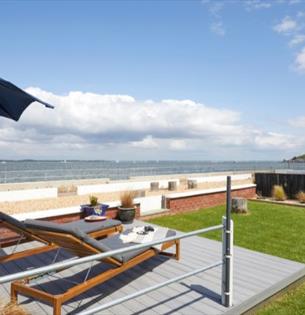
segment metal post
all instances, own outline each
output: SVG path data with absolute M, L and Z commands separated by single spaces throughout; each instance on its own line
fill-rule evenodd
M 222 279 L 222 304 L 227 307 L 233 306 L 233 222 L 231 219 L 231 178 L 229 175 L 227 178 L 227 185 L 226 208 L 226 215 L 223 219 L 223 258 Z

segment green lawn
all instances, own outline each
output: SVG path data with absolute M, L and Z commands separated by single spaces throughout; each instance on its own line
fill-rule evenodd
M 301 286 L 287 293 L 275 301 L 271 303 L 261 310 L 256 313 L 262 315 L 305 315 L 305 284 L 302 284 Z
M 250 215 L 239 215 L 233 214 L 234 226 L 234 244 L 243 247 L 277 256 L 305 263 L 305 208 L 277 205 L 250 201 L 249 205 Z M 153 219 L 150 222 L 160 225 L 165 226 L 186 232 L 221 223 L 221 217 L 225 212 L 225 206 L 220 206 L 193 212 L 171 216 L 166 216 Z M 305 285 L 285 295 L 262 310 L 257 313 L 261 314 L 305 314 Z M 203 235 L 209 238 L 219 240 L 221 236 L 219 231 L 215 231 Z

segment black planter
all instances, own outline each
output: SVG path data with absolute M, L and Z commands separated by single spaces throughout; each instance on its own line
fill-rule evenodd
M 118 217 L 121 222 L 126 223 L 132 223 L 135 217 L 136 210 L 134 209 L 136 208 L 125 208 L 119 207 L 118 210 Z

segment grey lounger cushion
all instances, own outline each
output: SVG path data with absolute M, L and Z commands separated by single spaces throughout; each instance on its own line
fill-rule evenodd
M 104 221 L 91 222 L 87 222 L 84 220 L 78 220 L 73 222 L 62 224 L 66 227 L 79 228 L 82 232 L 86 233 L 90 233 L 101 230 L 118 226 L 122 224 L 121 221 L 112 219 L 108 219 Z
M 137 244 L 135 243 L 123 243 L 119 235 L 111 236 L 102 240 L 97 240 L 89 236 L 77 227 L 71 226 L 66 226 L 66 224 L 59 224 L 51 222 L 39 220 L 32 220 L 28 219 L 24 222 L 28 228 L 51 231 L 61 233 L 67 233 L 73 235 L 83 241 L 102 252 L 105 252 L 121 248 L 125 248 Z M 126 262 L 143 252 L 144 252 L 150 247 L 146 247 L 142 249 L 116 255 L 112 256 L 122 262 Z M 176 235 L 176 232 L 170 229 L 167 233 L 166 237 L 172 236 Z
M 79 229 L 71 227 L 71 226 L 66 227 L 65 224 L 60 224 L 48 221 L 39 220 L 27 219 L 24 222 L 27 228 L 37 230 L 37 234 L 39 235 L 39 230 L 54 232 L 61 233 L 65 233 L 70 234 L 82 239 L 82 234 L 78 233 L 81 232 Z
M 135 245 L 139 245 L 135 243 L 123 243 L 119 235 L 115 235 L 102 240 L 96 240 L 92 238 L 87 236 L 83 240 L 95 248 L 100 250 L 104 252 L 121 248 L 124 248 L 129 247 Z M 115 255 L 113 257 L 122 262 L 126 262 L 138 255 L 146 251 L 150 247 L 146 247 L 139 250 L 135 250 L 133 251 Z M 166 237 L 168 237 L 176 235 L 176 232 L 172 230 L 168 230 Z
M 83 235 L 79 233 L 80 231 L 84 233 L 90 233 L 107 228 L 114 227 L 120 225 L 121 223 L 120 221 L 111 219 L 99 222 L 85 222 L 84 220 L 80 220 L 64 224 L 59 224 L 54 222 L 39 220 L 28 219 L 24 221 L 25 227 L 38 230 L 44 230 L 54 232 L 71 234 L 77 237 L 82 239 Z
M 24 223 L 20 221 L 9 215 L 2 212 L 0 212 L 0 220 L 8 223 L 14 226 L 15 226 L 21 230 L 26 230 L 26 227 Z

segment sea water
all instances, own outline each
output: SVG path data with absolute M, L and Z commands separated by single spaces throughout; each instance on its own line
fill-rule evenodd
M 126 179 L 133 176 L 147 176 L 173 174 L 200 173 L 210 172 L 237 171 L 276 170 L 274 169 L 305 169 L 305 163 L 291 163 L 276 161 L 175 161 L 100 161 L 68 160 L 46 161 L 30 160 L 10 161 L 6 160 L 0 162 L 0 183 L 10 183 L 34 181 L 66 180 L 71 179 L 108 178 L 113 179 Z

